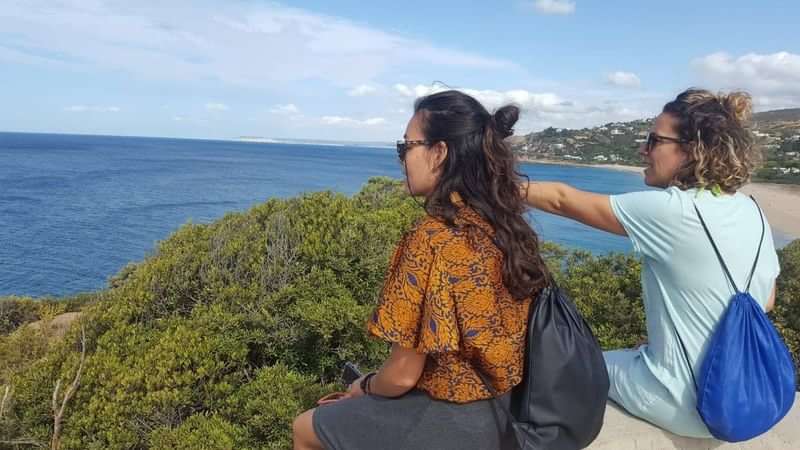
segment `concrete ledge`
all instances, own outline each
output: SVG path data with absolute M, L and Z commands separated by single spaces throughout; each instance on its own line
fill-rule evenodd
M 720 450 L 800 450 L 800 394 L 795 399 L 794 407 L 785 418 L 767 433 L 749 441 L 738 443 L 727 443 L 713 439 L 697 439 L 681 437 L 660 429 L 646 422 L 629 415 L 611 402 L 606 411 L 605 424 L 598 437 L 588 448 L 594 450 Z

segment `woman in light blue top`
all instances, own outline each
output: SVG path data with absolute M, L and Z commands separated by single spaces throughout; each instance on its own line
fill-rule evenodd
M 694 205 L 700 210 L 737 286 L 746 286 L 755 260 L 756 266 L 750 286 L 751 295 L 768 311 L 772 309 L 779 267 L 770 227 L 766 226 L 761 253 L 757 256 L 762 230 L 761 216 L 755 201 L 737 191 L 748 181 L 760 157 L 747 124 L 751 110 L 751 98 L 745 93 L 715 94 L 707 91 L 689 89 L 664 106 L 639 154 L 646 163 L 645 184 L 663 189 L 609 196 L 577 190 L 562 183 L 531 183 L 524 185 L 529 206 L 573 219 L 602 230 L 630 237 L 636 254 L 642 257 L 642 284 L 648 342 L 636 348 L 608 351 L 605 356 L 611 382 L 609 397 L 632 414 L 679 435 L 694 437 L 712 437 L 696 411 L 696 394 L 690 369 L 697 373 L 714 329 L 734 292 L 703 229 Z M 684 357 L 681 340 L 686 348 Z

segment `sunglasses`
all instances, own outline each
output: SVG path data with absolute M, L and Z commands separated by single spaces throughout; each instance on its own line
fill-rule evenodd
M 681 144 L 685 144 L 690 142 L 683 139 L 659 135 L 653 132 L 649 132 L 647 136 L 645 147 L 645 153 L 650 153 L 659 144 L 665 142 L 671 142 Z
M 430 142 L 425 140 L 398 140 L 396 143 L 398 157 L 400 161 L 404 161 L 408 150 L 418 145 L 430 145 Z

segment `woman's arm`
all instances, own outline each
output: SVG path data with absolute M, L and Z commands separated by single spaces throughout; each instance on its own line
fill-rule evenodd
M 616 217 L 611 207 L 609 196 L 579 190 L 561 182 L 529 182 L 521 186 L 525 202 L 531 207 L 562 216 L 578 221 L 592 227 L 623 236 L 628 235 Z
M 415 387 L 423 371 L 427 355 L 418 353 L 414 350 L 405 348 L 397 344 L 392 344 L 391 354 L 370 381 L 369 386 L 370 393 L 385 397 L 398 397 L 406 393 Z M 350 386 L 349 394 L 353 396 L 364 395 L 360 388 L 361 377 Z
M 776 294 L 776 283 L 773 287 L 773 288 L 767 303 L 765 307 L 766 312 L 770 312 L 773 311 Z

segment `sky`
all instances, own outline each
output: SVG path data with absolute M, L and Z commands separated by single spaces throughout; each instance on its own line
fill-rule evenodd
M 653 116 L 683 89 L 693 86 L 715 90 L 744 89 L 752 94 L 756 111 L 800 106 L 800 2 L 793 0 L 660 1 L 624 0 L 391 1 L 319 0 L 287 2 L 248 0 L 136 0 L 0 0 L 0 131 L 46 132 L 201 138 L 259 137 L 391 142 L 402 137 L 415 98 L 445 88 L 458 88 L 476 97 L 490 110 L 511 102 L 523 108 L 517 135 L 551 126 L 577 128 Z

